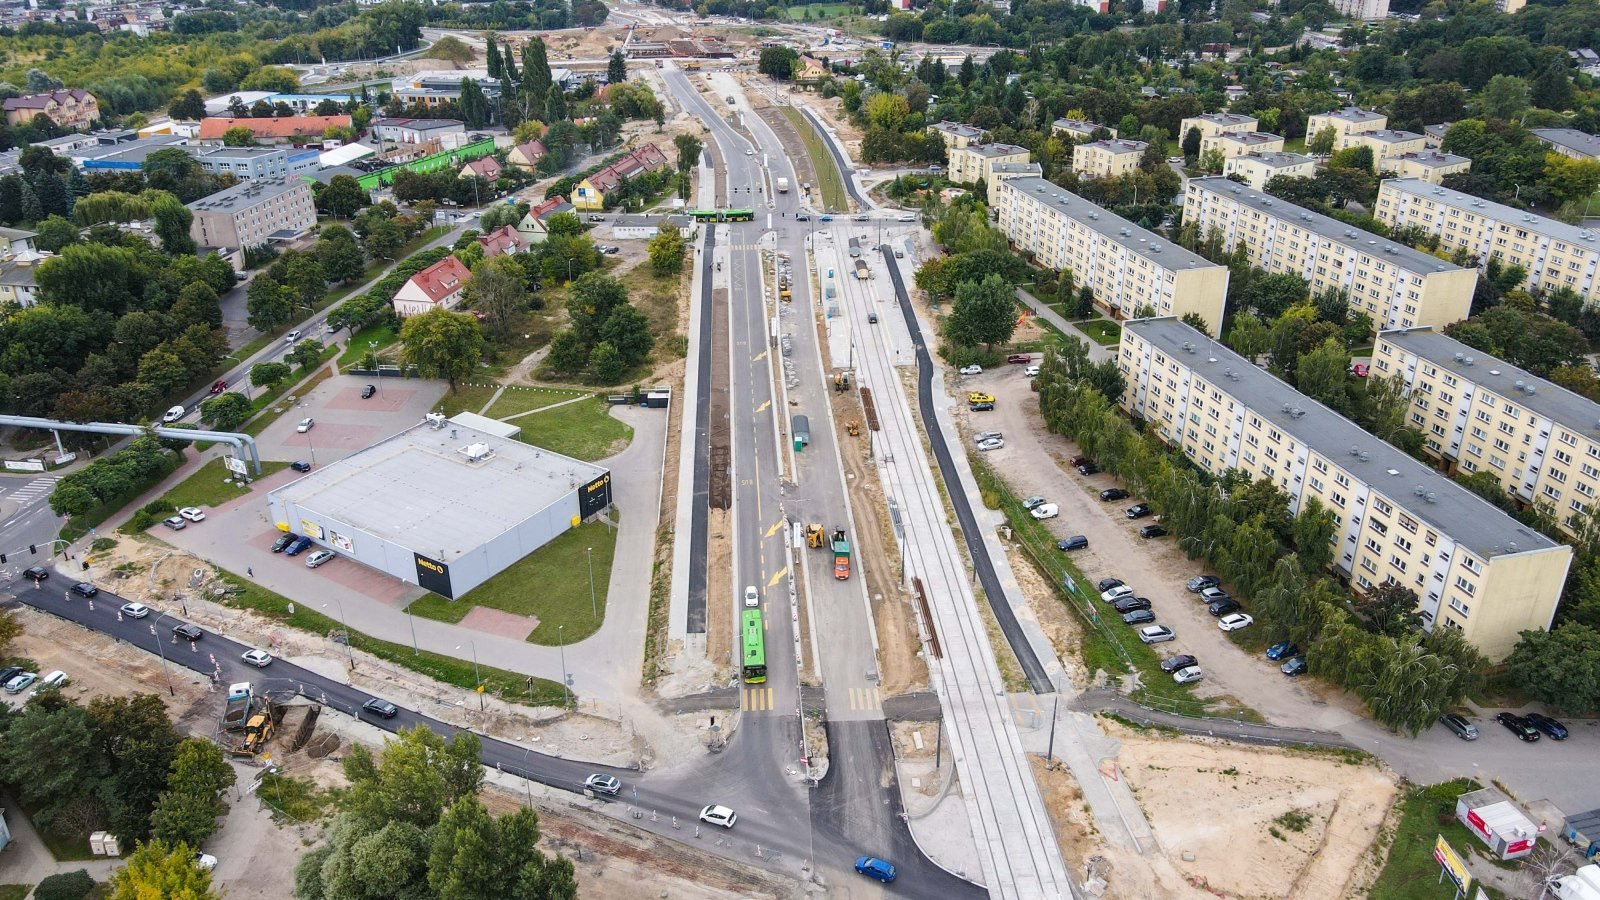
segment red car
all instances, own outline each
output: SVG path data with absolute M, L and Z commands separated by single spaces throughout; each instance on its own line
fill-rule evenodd
M 228 388 L 228 382 L 225 380 L 219 379 L 210 387 L 210 394 L 215 395 L 223 393 Z
M 1357 377 L 1366 378 L 1369 374 L 1369 368 L 1367 364 L 1358 364 L 1353 365 L 1351 368 L 1352 373 Z
M 1011 364 L 1028 364 L 1032 362 L 1031 356 L 1027 354 L 1012 354 L 1007 357 L 1007 362 Z

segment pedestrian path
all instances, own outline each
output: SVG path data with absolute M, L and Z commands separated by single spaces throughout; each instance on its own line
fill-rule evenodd
M 1090 340 L 1062 316 L 1051 309 L 1042 301 L 1018 286 L 1015 290 L 1016 297 L 1037 316 L 1050 324 L 1063 334 L 1075 337 L 1082 341 L 1088 346 L 1090 361 L 1097 363 L 1113 359 L 1115 351 Z

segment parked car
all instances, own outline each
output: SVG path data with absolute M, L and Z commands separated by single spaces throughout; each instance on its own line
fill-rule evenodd
M 1092 458 L 1091 458 L 1081 454 L 1073 456 L 1069 461 L 1069 465 L 1075 467 L 1087 464 L 1094 464 Z
M 1096 586 L 1098 591 L 1103 592 L 1111 590 L 1113 588 L 1122 586 L 1126 583 L 1116 578 L 1104 578 L 1099 581 Z
M 1058 550 L 1065 551 L 1084 549 L 1088 548 L 1089 542 L 1086 536 L 1082 535 L 1075 535 L 1057 543 Z
M 1057 517 L 1059 514 L 1059 508 L 1057 504 L 1051 503 L 1044 503 L 1034 508 L 1030 513 L 1036 520 L 1044 520 Z
M 204 521 L 206 517 L 204 512 L 198 508 L 194 507 L 186 507 L 178 509 L 178 515 L 188 522 L 199 522 Z
M 1125 499 L 1131 495 L 1127 490 L 1120 488 L 1108 488 L 1103 490 L 1098 494 L 1101 501 L 1107 502 Z
M 1140 609 L 1125 614 L 1121 617 L 1125 624 L 1130 625 L 1141 625 L 1154 622 L 1156 617 L 1153 611 L 1149 609 Z
M 598 214 L 591 214 L 587 217 L 587 221 L 593 223 L 600 223 L 605 221 L 605 216 Z
M 1126 517 L 1131 520 L 1142 518 L 1150 515 L 1152 511 L 1148 504 L 1140 503 L 1129 507 L 1126 511 Z
M 878 324 L 878 316 L 876 312 L 868 312 L 868 324 Z
M 1096 465 L 1092 463 L 1085 463 L 1076 467 L 1077 472 L 1082 476 L 1087 477 L 1097 474 L 1099 471 Z
M 1175 632 L 1170 628 L 1164 625 L 1149 625 L 1139 629 L 1138 634 L 1139 638 L 1143 643 L 1152 644 L 1175 640 Z
M 990 411 L 994 411 L 995 405 L 993 401 L 984 401 L 980 402 L 969 402 L 969 410 L 973 412 Z
M 1568 730 L 1560 721 L 1535 712 L 1524 715 L 1523 719 L 1530 725 L 1555 741 L 1565 741 L 1569 736 Z
M 981 374 L 983 370 L 981 366 L 975 364 L 971 364 L 960 368 L 958 373 L 964 376 Z
M 1234 613 L 1221 617 L 1218 622 L 1219 628 L 1226 632 L 1240 630 L 1253 624 L 1253 617 L 1243 613 Z
M 984 431 L 978 433 L 973 436 L 973 440 L 974 444 L 980 443 L 985 440 L 1003 438 L 1002 432 L 997 431 Z
M 361 394 L 361 399 L 368 399 L 376 394 L 376 389 L 375 385 L 369 384 L 363 387 Z
M 897 876 L 896 868 L 888 861 L 869 856 L 861 856 L 855 860 L 855 869 L 858 873 L 875 879 L 885 883 L 893 882 Z
M 0 670 L 0 685 L 3 685 L 24 671 L 23 667 L 17 666 L 8 666 Z
M 1199 592 L 1200 598 L 1203 602 L 1210 603 L 1232 598 L 1227 592 L 1215 587 L 1204 588 Z
M 1022 364 L 1024 365 L 1032 363 L 1032 357 L 1028 354 L 1012 354 L 1007 356 L 1006 363 L 1013 364 Z
M 173 628 L 173 633 L 178 636 L 193 642 L 200 640 L 203 635 L 202 630 L 196 625 L 189 623 L 181 623 Z
M 917 221 L 918 217 L 914 214 L 903 214 L 897 217 L 898 222 L 908 223 Z
M 1265 652 L 1266 658 L 1275 661 L 1301 654 L 1300 647 L 1288 641 L 1279 641 L 1269 646 Z
M 258 649 L 252 649 L 245 652 L 241 657 L 245 662 L 258 668 L 264 668 L 271 664 L 273 658 L 268 652 Z
M 162 520 L 162 524 L 172 530 L 184 530 L 187 526 L 187 522 L 183 517 L 175 515 Z
M 1441 724 L 1454 733 L 1461 739 L 1470 741 L 1478 739 L 1479 733 L 1475 726 L 1464 717 L 1457 714 L 1447 714 L 1440 717 Z
M 87 598 L 92 598 L 98 594 L 98 588 L 93 585 L 86 582 L 77 582 L 71 587 L 72 592 Z
M 1350 369 L 1351 374 L 1357 377 L 1364 378 L 1368 377 L 1369 373 L 1369 366 L 1366 364 L 1358 363 L 1352 365 Z
M 584 786 L 596 793 L 614 796 L 619 793 L 621 786 L 620 780 L 614 776 L 601 774 L 592 774 L 585 779 Z
M 1200 667 L 1196 665 L 1186 667 L 1178 670 L 1172 673 L 1173 680 L 1180 684 L 1186 684 L 1200 681 L 1203 677 L 1203 673 Z
M 120 613 L 125 616 L 132 619 L 141 619 L 147 617 L 151 609 L 143 604 L 136 602 L 129 602 L 120 607 Z
M 217 395 L 223 393 L 228 388 L 228 381 L 221 379 L 219 379 L 214 382 L 209 391 L 210 395 Z
M 42 678 L 39 683 L 39 689 L 50 688 L 60 688 L 67 684 L 69 680 L 68 675 L 62 670 L 54 670 Z
M 1239 611 L 1241 607 L 1235 600 L 1230 598 L 1213 602 L 1207 605 L 1207 612 L 1214 617 L 1219 617 L 1231 614 Z
M 319 549 L 308 556 L 306 563 L 307 568 L 317 568 L 334 559 L 335 555 L 333 552 L 325 549 Z
M 1121 615 L 1139 610 L 1147 610 L 1152 608 L 1150 598 L 1134 596 L 1113 601 L 1112 608 Z
M 306 433 L 314 427 L 314 419 L 310 417 L 303 418 L 297 425 L 296 428 L 297 433 Z
M 1159 665 L 1161 669 L 1164 673 L 1172 673 L 1184 668 L 1197 665 L 1198 662 L 1195 656 L 1188 654 L 1181 654 L 1161 661 Z
M 993 403 L 996 398 L 992 395 L 984 392 L 976 391 L 972 391 L 968 393 L 968 400 L 969 404 L 984 403 L 984 402 Z
M 699 820 L 711 824 L 727 828 L 732 828 L 737 819 L 737 815 L 731 808 L 713 804 L 703 808 L 699 815 Z
M 1531 743 L 1540 740 L 1540 732 L 1531 725 L 1525 718 L 1509 712 L 1501 712 L 1496 716 L 1496 720 L 1515 735 L 1522 741 Z
M 1201 575 L 1190 579 L 1186 583 L 1186 589 L 1193 593 L 1197 593 L 1208 588 L 1214 588 L 1220 586 L 1220 579 L 1212 575 Z
M 365 702 L 361 708 L 363 712 L 381 717 L 385 719 L 392 719 L 398 714 L 398 707 L 389 701 L 373 698 Z
M 285 532 L 276 539 L 271 548 L 271 552 L 276 553 L 284 552 L 289 546 L 299 540 L 299 535 L 291 532 Z
M 24 570 L 23 574 L 24 578 L 40 581 L 48 579 L 50 575 L 50 571 L 43 567 L 35 565 Z
M 1021 505 L 1027 510 L 1031 510 L 1045 503 L 1047 499 L 1041 495 L 1033 495 L 1023 500 Z
M 1280 667 L 1280 671 L 1286 676 L 1295 677 L 1305 673 L 1308 669 L 1307 658 L 1303 655 L 1297 655 L 1286 660 Z
M 994 438 L 982 442 L 977 445 L 977 450 L 985 452 L 1001 449 L 1005 446 L 1002 438 Z
M 1040 366 L 1036 365 L 1030 365 L 1024 368 L 1024 377 L 1035 378 L 1040 374 Z
M 290 463 L 290 468 L 296 471 L 304 473 L 309 472 L 312 467 L 310 463 L 302 460 L 298 460 Z
M 1130 587 L 1124 584 L 1120 584 L 1101 593 L 1101 599 L 1108 604 L 1124 598 L 1134 596 L 1134 590 Z
M 288 556 L 296 556 L 311 546 L 312 542 L 308 537 L 301 536 L 285 548 L 284 553 Z
M 1168 534 L 1167 530 L 1163 526 L 1154 524 L 1141 527 L 1138 532 L 1139 536 L 1143 539 L 1153 539 L 1162 537 Z
M 37 673 L 24 672 L 15 676 L 5 683 L 4 690 L 9 694 L 18 694 L 32 686 L 38 679 Z

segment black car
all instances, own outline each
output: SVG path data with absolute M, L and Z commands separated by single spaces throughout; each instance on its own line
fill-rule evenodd
M 0 670 L 0 685 L 7 683 L 17 675 L 26 670 L 19 666 L 9 666 Z
M 286 548 L 299 539 L 299 536 L 291 532 L 287 532 L 280 535 L 278 539 L 274 542 L 271 548 L 271 552 L 276 553 L 282 553 Z
M 1073 457 L 1069 460 L 1069 464 L 1074 467 L 1075 467 L 1087 464 L 1092 466 L 1095 462 L 1089 457 L 1080 454 Z
M 1218 600 L 1208 604 L 1207 610 L 1210 615 L 1218 618 L 1241 610 L 1241 606 L 1237 602 L 1231 599 Z
M 376 394 L 376 389 L 375 385 L 369 384 L 362 389 L 361 396 L 362 399 L 368 399 Z
M 1188 654 L 1181 654 L 1161 661 L 1160 668 L 1164 673 L 1171 673 L 1187 667 L 1197 665 L 1198 661 L 1195 656 Z
M 1096 586 L 1098 591 L 1102 593 L 1125 584 L 1122 580 L 1115 578 L 1104 578 L 1099 581 Z
M 795 221 L 810 221 L 810 215 L 803 213 L 797 213 L 795 216 Z
M 398 714 L 398 707 L 391 702 L 374 698 L 367 701 L 362 705 L 362 711 L 387 719 L 393 719 Z
M 1065 551 L 1084 549 L 1088 547 L 1089 543 L 1087 537 L 1083 535 L 1076 535 L 1057 543 L 1058 550 Z
M 1308 669 L 1307 658 L 1303 655 L 1298 655 L 1290 658 L 1280 666 L 1280 670 L 1285 676 L 1295 677 L 1305 673 Z
M 1124 614 L 1140 610 L 1147 610 L 1152 608 L 1151 602 L 1147 597 L 1127 597 L 1113 602 L 1112 605 L 1116 612 Z
M 993 402 L 981 402 L 979 403 L 973 403 L 969 404 L 969 409 L 974 412 L 981 411 L 992 411 L 995 407 Z
M 1077 472 L 1082 476 L 1091 476 L 1099 472 L 1098 468 L 1093 462 L 1081 464 L 1076 467 Z
M 298 460 L 290 463 L 290 468 L 296 471 L 304 473 L 311 471 L 311 464 L 302 460 Z
M 95 597 L 98 593 L 98 589 L 94 586 L 85 582 L 78 582 L 71 587 L 72 592 L 80 595 L 84 597 Z
M 184 638 L 192 642 L 197 641 L 202 637 L 203 633 L 201 629 L 197 626 L 189 623 L 183 623 L 174 627 L 173 632 L 176 636 Z
M 1569 736 L 1569 732 L 1563 724 L 1556 720 L 1538 713 L 1529 713 L 1522 717 L 1526 722 L 1552 739 L 1558 741 L 1566 740 Z
M 1126 514 L 1127 518 L 1132 519 L 1139 519 L 1150 515 L 1153 512 L 1147 504 L 1139 503 L 1127 509 Z
M 1190 579 L 1185 585 L 1188 591 L 1193 593 L 1197 593 L 1208 588 L 1219 587 L 1221 582 L 1218 577 L 1210 575 L 1201 575 Z
M 1127 490 L 1120 488 L 1109 488 L 1101 491 L 1098 498 L 1102 501 L 1112 501 L 1125 499 L 1131 495 Z
M 1127 613 L 1122 616 L 1124 623 L 1130 625 L 1141 625 L 1154 622 L 1156 618 L 1155 614 L 1150 609 L 1143 609 Z
M 24 578 L 42 581 L 49 578 L 50 572 L 41 566 L 33 566 L 23 571 Z
M 1165 536 L 1169 533 L 1163 526 L 1157 525 L 1148 525 L 1140 528 L 1138 533 L 1141 538 L 1146 539 L 1153 539 Z
M 1536 729 L 1524 718 L 1508 712 L 1501 712 L 1496 716 L 1496 720 L 1520 739 L 1525 742 L 1536 742 L 1540 740 L 1540 732 Z

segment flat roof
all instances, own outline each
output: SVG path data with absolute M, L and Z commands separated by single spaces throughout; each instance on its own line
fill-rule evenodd
M 1122 325 L 1248 406 L 1252 412 L 1361 479 L 1407 513 L 1447 535 L 1482 558 L 1552 549 L 1560 545 L 1518 522 L 1482 498 L 1370 433 L 1174 317 L 1125 321 Z
M 448 563 L 476 549 L 542 511 L 568 493 L 607 473 L 607 469 L 456 423 L 437 429 L 425 421 L 334 463 L 322 467 L 272 492 L 277 498 L 332 517 L 351 526 Z M 483 444 L 493 453 L 485 462 L 469 462 L 465 449 L 474 444 Z
M 1064 130 L 1077 133 L 1089 134 L 1102 126 L 1092 122 L 1067 118 L 1057 118 L 1052 124 L 1053 128 Z
M 1383 187 L 1390 187 L 1409 194 L 1465 209 L 1469 209 L 1481 217 L 1519 226 L 1552 238 L 1578 244 L 1595 244 L 1595 232 L 1580 227 L 1491 201 L 1449 188 L 1435 185 L 1418 178 L 1387 179 L 1380 183 L 1380 194 Z
M 1274 142 L 1281 142 L 1285 140 L 1280 136 L 1266 133 L 1254 132 L 1228 132 L 1217 136 L 1214 140 L 1240 143 L 1248 145 L 1264 144 Z
M 1006 188 L 1018 191 L 1057 210 L 1128 249 L 1172 270 L 1221 267 L 1175 243 L 1142 228 L 1040 177 L 1028 176 L 1000 181 Z
M 1379 336 L 1398 347 L 1464 379 L 1481 385 L 1497 394 L 1592 440 L 1600 441 L 1600 405 L 1586 398 L 1517 366 L 1428 328 L 1413 328 L 1382 331 Z
M 232 212 L 250 208 L 266 200 L 299 187 L 305 187 L 306 182 L 299 178 L 272 178 L 247 181 L 187 204 L 188 208 L 197 212 L 210 212 L 219 211 Z
M 1600 156 L 1600 138 L 1572 128 L 1539 128 L 1530 130 L 1537 138 L 1587 156 Z
M 1189 186 L 1228 196 L 1267 215 L 1291 221 L 1300 228 L 1345 245 L 1358 247 L 1365 252 L 1390 260 L 1414 272 L 1438 272 L 1462 269 L 1442 259 L 1264 193 L 1248 186 L 1218 176 L 1190 179 Z
M 1312 157 L 1291 152 L 1277 151 L 1261 152 L 1257 150 L 1234 157 L 1233 160 L 1249 160 L 1259 162 L 1271 168 L 1286 168 L 1315 162 Z
M 1031 154 L 1026 148 L 1014 145 L 997 143 L 989 144 L 971 144 L 964 148 L 956 148 L 950 152 L 967 152 L 986 157 L 995 157 L 1022 154 Z
M 1409 152 L 1391 157 L 1386 162 L 1397 161 L 1401 160 L 1434 168 L 1456 165 L 1471 162 L 1470 158 L 1453 154 L 1436 151 L 1424 151 L 1420 152 Z
M 1081 144 L 1077 146 L 1102 149 L 1114 154 L 1124 154 L 1133 153 L 1142 154 L 1150 145 L 1146 142 L 1128 139 L 1112 138 Z
M 1370 139 L 1386 143 L 1398 143 L 1424 139 L 1424 135 L 1419 133 L 1399 130 L 1375 130 L 1349 135 L 1353 139 Z
M 1313 118 L 1318 116 L 1333 118 L 1353 123 L 1367 122 L 1387 118 L 1386 116 L 1375 111 L 1371 111 L 1349 106 L 1319 114 L 1313 114 Z

